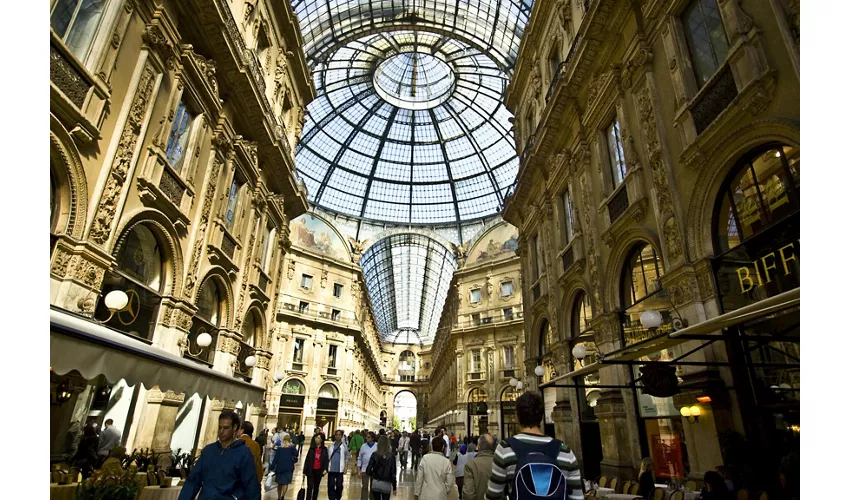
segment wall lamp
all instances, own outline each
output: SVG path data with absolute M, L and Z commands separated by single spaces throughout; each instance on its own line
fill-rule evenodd
M 108 323 L 113 317 L 117 313 L 127 308 L 129 301 L 128 294 L 121 290 L 112 290 L 104 298 L 104 305 L 106 306 L 110 313 L 109 317 L 104 320 L 99 320 L 92 318 L 97 322 L 103 324 Z M 90 299 L 79 299 L 78 304 L 81 310 L 87 310 L 89 306 L 93 307 L 93 304 L 90 303 Z
M 685 406 L 680 409 L 681 416 L 685 418 L 689 423 L 694 424 L 698 422 L 699 417 L 701 414 L 701 409 L 698 405 L 694 405 L 689 407 Z
M 580 344 L 576 344 L 572 350 L 572 354 L 575 359 L 579 361 L 580 366 L 584 366 L 584 360 L 587 354 L 585 345 Z
M 200 348 L 197 352 L 193 352 L 191 348 L 191 343 L 187 334 L 182 337 L 177 343 L 181 350 L 181 355 L 187 352 L 194 357 L 199 357 L 204 348 L 208 347 L 212 343 L 212 338 L 210 334 L 206 332 L 201 332 L 196 338 L 196 343 Z

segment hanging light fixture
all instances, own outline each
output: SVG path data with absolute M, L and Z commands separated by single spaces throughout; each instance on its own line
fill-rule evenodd
M 698 422 L 699 417 L 701 414 L 701 409 L 698 405 L 694 405 L 689 407 L 683 406 L 680 410 L 681 416 L 685 418 L 688 422 L 693 424 Z
M 517 385 L 519 381 L 516 378 L 512 377 L 509 382 L 510 385 L 515 388 Z
M 256 363 L 256 357 L 253 355 L 251 355 L 245 358 L 245 365 L 249 368 L 255 367 Z
M 573 347 L 572 352 L 573 357 L 578 360 L 580 365 L 584 367 L 584 360 L 587 354 L 586 347 L 582 344 L 578 344 Z
M 539 365 L 535 367 L 534 372 L 538 377 L 542 377 L 544 375 L 545 371 L 544 367 L 541 365 Z

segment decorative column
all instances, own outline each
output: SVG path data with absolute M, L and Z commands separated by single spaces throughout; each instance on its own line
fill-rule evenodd
M 171 442 L 176 422 L 177 413 L 185 398 L 184 394 L 177 394 L 170 390 L 163 393 L 157 385 L 148 390 L 140 426 L 135 438 L 135 447 L 142 448 L 150 448 L 154 454 L 171 454 Z
M 603 475 L 619 477 L 623 479 L 632 479 L 634 469 L 640 462 L 640 448 L 633 394 L 631 389 L 601 389 L 595 412 L 599 421 L 603 455 L 601 470 Z M 620 347 L 620 327 L 618 313 L 607 313 L 596 317 L 592 322 L 595 334 L 595 339 L 599 352 L 612 352 Z M 629 385 L 628 368 L 620 364 L 600 369 L 600 385 Z

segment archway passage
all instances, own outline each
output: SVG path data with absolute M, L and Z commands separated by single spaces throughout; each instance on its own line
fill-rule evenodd
M 417 400 L 415 395 L 409 391 L 401 391 L 396 396 L 394 400 L 394 406 L 392 427 L 401 431 L 412 431 L 417 428 Z

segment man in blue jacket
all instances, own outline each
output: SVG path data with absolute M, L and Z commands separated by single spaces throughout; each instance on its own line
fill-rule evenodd
M 240 426 L 240 417 L 232 412 L 222 412 L 219 418 L 218 429 L 218 441 L 205 447 L 185 482 L 179 496 L 179 500 L 193 500 L 200 490 L 197 500 L 261 500 L 260 484 L 257 475 L 253 456 L 244 441 L 234 438 Z

